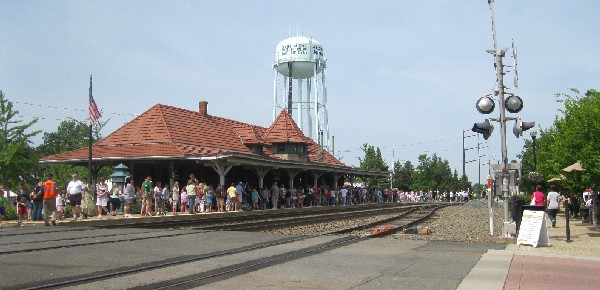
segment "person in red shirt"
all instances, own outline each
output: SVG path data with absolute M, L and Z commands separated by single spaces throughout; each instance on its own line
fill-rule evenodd
M 313 190 L 316 202 L 316 206 L 320 206 L 322 205 L 321 194 L 321 189 L 319 187 L 315 187 Z
M 533 192 L 531 196 L 532 203 L 530 204 L 533 205 L 540 206 L 544 206 L 545 202 L 545 196 L 543 192 L 540 190 L 542 189 L 541 185 L 537 185 L 536 187 L 536 191 Z

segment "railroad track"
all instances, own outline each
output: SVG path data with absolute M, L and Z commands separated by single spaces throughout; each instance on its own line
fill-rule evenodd
M 8 237 L 12 236 L 29 237 L 12 242 L 0 243 L 0 255 L 15 254 L 51 250 L 62 248 L 71 248 L 98 245 L 103 245 L 152 239 L 168 238 L 193 234 L 201 234 L 202 231 L 191 232 L 187 231 L 178 231 L 177 228 L 191 227 L 202 230 L 256 231 L 328 222 L 342 219 L 357 218 L 406 211 L 411 210 L 413 206 L 395 207 L 383 206 L 385 207 L 359 207 L 360 210 L 342 208 L 331 212 L 284 212 L 268 212 L 263 215 L 252 215 L 253 220 L 249 221 L 247 216 L 242 218 L 238 217 L 229 218 L 218 215 L 203 217 L 198 220 L 187 220 L 183 222 L 176 220 L 162 221 L 158 219 L 151 219 L 155 223 L 144 222 L 135 228 L 145 229 L 150 228 L 160 228 L 161 232 L 154 232 L 150 230 L 123 232 L 126 228 L 131 228 L 135 226 L 126 226 L 121 229 L 120 225 L 102 225 L 95 227 L 53 227 L 49 228 L 43 227 L 38 229 L 28 228 L 24 231 L 0 232 L 0 237 Z M 82 231 L 93 233 L 84 237 L 66 237 L 70 233 L 77 233 Z M 109 233 L 94 231 L 95 228 L 106 229 L 120 229 Z M 66 223 L 71 226 L 77 223 Z
M 413 206 L 408 206 L 406 207 L 388 208 L 357 211 L 346 212 L 331 214 L 317 215 L 301 216 L 282 219 L 275 219 L 271 218 L 266 220 L 248 221 L 244 223 L 231 224 L 202 227 L 202 229 L 213 230 L 246 231 L 262 231 L 280 228 L 285 228 L 330 222 L 345 219 L 354 219 L 371 216 L 395 213 L 401 213 L 411 212 L 416 208 Z
M 390 223 L 394 220 L 405 220 L 398 228 L 410 226 L 430 217 L 437 209 L 444 206 L 428 206 L 424 208 L 405 208 L 397 217 L 360 226 L 312 236 L 296 236 L 277 239 L 267 242 L 254 244 L 242 247 L 214 252 L 209 254 L 177 257 L 151 263 L 118 268 L 83 275 L 71 276 L 49 280 L 12 286 L 13 289 L 54 289 L 66 287 L 96 287 L 98 283 L 106 283 L 110 280 L 116 281 L 136 275 L 153 275 L 157 271 L 165 271 L 171 267 L 180 267 L 185 264 L 201 262 L 243 253 L 268 249 L 283 245 L 288 246 L 293 243 L 307 242 L 309 240 L 324 236 L 346 234 Z M 337 237 L 329 241 L 316 243 L 313 245 L 300 247 L 296 250 L 249 260 L 193 274 L 180 276 L 176 279 L 167 279 L 163 281 L 132 287 L 138 289 L 180 289 L 197 287 L 210 284 L 218 281 L 295 260 L 340 248 L 359 242 L 365 239 L 381 237 L 391 233 L 393 231 L 384 231 L 384 232 Z M 153 238 L 167 237 L 166 232 Z M 348 218 L 348 214 L 344 214 L 344 218 Z M 255 230 L 259 230 L 258 224 Z
M 258 211 L 236 212 L 230 212 L 222 214 L 216 214 L 204 215 L 200 214 L 190 215 L 184 214 L 177 216 L 173 216 L 168 219 L 154 218 L 150 217 L 136 220 L 126 219 L 114 220 L 109 224 L 96 225 L 96 227 L 103 228 L 115 228 L 134 227 L 139 228 L 143 227 L 156 228 L 201 226 L 206 225 L 211 226 L 224 223 L 247 223 L 251 220 L 254 221 L 272 219 L 296 218 L 304 216 L 318 215 L 322 216 L 333 215 L 346 212 L 369 211 L 377 211 L 394 210 L 401 207 L 410 206 L 409 204 L 384 203 L 378 204 L 369 204 L 349 206 L 325 207 L 314 207 L 278 210 L 266 210 L 260 211 L 260 214 L 254 214 Z M 72 226 L 72 223 L 67 223 L 66 226 Z

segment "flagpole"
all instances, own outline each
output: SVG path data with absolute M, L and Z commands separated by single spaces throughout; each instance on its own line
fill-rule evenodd
M 95 186 L 92 185 L 94 185 L 92 169 L 92 141 L 93 136 L 92 131 L 92 125 L 93 123 L 90 115 L 90 119 L 88 123 L 89 124 L 88 139 L 88 163 L 89 179 L 88 190 L 92 195 L 93 198 L 94 196 L 94 190 Z M 89 75 L 90 81 L 89 94 L 88 107 L 90 103 L 91 104 L 93 96 L 92 95 L 92 74 Z

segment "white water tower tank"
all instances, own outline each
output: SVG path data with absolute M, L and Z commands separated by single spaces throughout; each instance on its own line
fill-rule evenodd
M 290 64 L 291 66 L 291 77 L 294 79 L 304 79 L 312 77 L 315 73 L 315 65 L 317 74 L 322 72 L 325 66 L 325 61 L 323 49 L 319 42 L 311 38 L 300 36 L 298 37 L 291 37 L 284 40 L 279 43 L 276 48 L 276 57 L 274 67 L 279 73 L 287 77 L 290 77 Z

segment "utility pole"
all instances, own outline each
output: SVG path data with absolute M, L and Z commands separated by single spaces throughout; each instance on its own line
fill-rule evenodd
M 393 177 L 395 166 L 395 147 L 393 144 L 392 149 L 392 161 L 390 177 L 390 189 L 393 189 Z
M 465 130 L 463 130 L 462 139 L 462 153 L 463 157 L 462 172 L 462 176 L 464 176 L 466 171 L 465 169 L 466 165 L 466 158 L 465 141 Z

